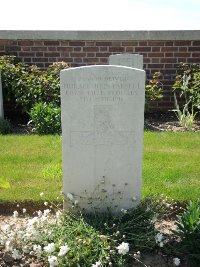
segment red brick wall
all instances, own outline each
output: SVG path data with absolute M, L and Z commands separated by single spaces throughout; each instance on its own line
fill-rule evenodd
M 182 62 L 189 63 L 200 63 L 200 41 L 168 41 L 161 40 L 141 41 L 132 41 L 126 40 L 120 41 L 106 41 L 102 40 L 95 41 L 91 40 L 81 41 L 77 40 L 73 41 L 67 40 L 0 40 L 0 55 L 8 54 L 17 56 L 24 62 L 30 65 L 35 64 L 40 67 L 44 68 L 56 61 L 64 61 L 71 65 L 72 67 L 96 64 L 108 64 L 108 57 L 113 54 L 124 53 L 135 53 L 143 55 L 144 61 L 144 68 L 148 77 L 156 71 L 160 71 L 163 75 L 164 93 L 164 97 L 162 101 L 152 103 L 152 109 L 161 110 L 167 110 L 173 107 L 173 96 L 170 88 L 173 83 L 178 63 Z

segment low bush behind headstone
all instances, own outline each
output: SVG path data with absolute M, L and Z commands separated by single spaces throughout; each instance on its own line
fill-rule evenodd
M 40 134 L 60 134 L 61 132 L 61 109 L 53 103 L 45 103 L 39 102 L 41 103 L 36 103 L 31 110 L 29 114 L 31 119 L 28 124 L 29 125 L 31 126 L 33 132 Z
M 66 63 L 62 62 L 57 62 L 49 66 L 46 70 L 42 70 L 35 65 L 29 66 L 23 63 L 18 62 L 16 56 L 0 56 L 0 70 L 2 74 L 3 91 L 4 95 L 5 102 L 20 108 L 22 113 L 29 113 L 30 109 L 38 102 L 54 103 L 55 105 L 60 106 L 60 89 L 59 76 L 61 70 L 69 67 Z

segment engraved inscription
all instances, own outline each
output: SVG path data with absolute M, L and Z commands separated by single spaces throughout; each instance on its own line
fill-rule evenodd
M 134 132 L 132 131 L 119 131 L 115 130 L 115 126 L 113 124 L 111 116 L 112 106 L 94 106 L 94 130 L 92 131 L 71 131 L 70 134 L 70 144 L 71 146 L 82 145 L 125 145 L 130 143 L 130 142 L 133 138 Z
M 82 77 L 72 77 L 69 83 L 64 82 L 62 86 L 65 90 L 65 95 L 72 98 L 77 97 L 83 102 L 92 102 L 90 101 L 99 102 L 119 102 L 123 101 L 125 97 L 136 97 L 142 93 L 139 82 L 131 83 L 129 82 L 130 76 L 123 76 L 125 77 L 120 76 L 112 77 L 108 76 L 90 77 Z
M 105 134 L 103 135 L 96 132 L 88 131 L 71 131 L 70 134 L 70 145 L 72 146 L 85 145 L 125 145 L 130 144 L 131 140 L 132 141 L 134 134 L 134 132 L 132 131 L 114 131 L 109 135 Z

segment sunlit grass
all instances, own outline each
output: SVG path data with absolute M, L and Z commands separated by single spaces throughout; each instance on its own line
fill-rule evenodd
M 8 136 L 0 136 L 0 175 L 9 181 L 11 188 L 8 190 L 0 190 L 0 201 L 11 201 L 18 200 L 16 201 L 32 200 L 37 201 L 40 199 L 39 194 L 41 191 L 45 192 L 47 197 L 50 199 L 54 199 L 58 196 L 62 186 L 61 177 L 60 173 L 54 174 L 58 165 L 59 165 L 61 171 L 61 137 L 57 136 L 44 136 L 30 135 L 32 136 L 22 135 L 20 136 L 14 135 Z
M 11 135 L 7 136 L 0 136 L 0 176 L 5 178 L 9 181 L 11 188 L 0 190 L 0 202 L 33 200 L 34 201 L 40 200 L 39 193 L 43 191 L 48 199 L 55 200 L 62 188 L 62 182 L 61 161 L 62 163 L 61 137 L 57 136 L 18 135 Z M 143 176 L 143 197 L 156 194 L 165 194 L 173 198 L 181 201 L 189 199 L 196 199 L 200 197 L 200 134 L 196 133 L 157 133 L 145 132 L 144 139 Z
M 144 153 L 143 176 L 143 196 L 152 195 L 159 193 L 164 194 L 178 200 L 196 199 L 200 197 L 200 134 L 196 133 L 155 133 L 145 132 Z

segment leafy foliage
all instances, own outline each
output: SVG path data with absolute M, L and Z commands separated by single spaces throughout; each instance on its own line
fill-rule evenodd
M 162 91 L 162 84 L 160 80 L 161 78 L 161 73 L 159 72 L 155 72 L 153 75 L 152 79 L 148 82 L 150 83 L 146 85 L 145 98 L 146 109 L 147 108 L 148 108 L 150 100 L 151 101 L 153 101 L 162 99 L 163 96 Z
M 0 70 L 2 73 L 3 86 L 5 101 L 11 104 L 22 107 L 22 111 L 28 113 L 30 110 L 36 103 L 41 102 L 52 103 L 58 106 L 60 105 L 60 87 L 59 76 L 61 70 L 69 67 L 66 63 L 62 62 L 58 62 L 48 67 L 46 71 L 42 70 L 35 65 L 31 66 L 25 65 L 27 64 L 17 62 L 16 57 L 12 56 L 2 56 L 0 59 Z
M 200 265 L 200 211 L 200 202 L 198 201 L 194 202 L 190 201 L 184 211 L 181 215 L 176 218 L 178 218 L 176 223 L 177 225 L 177 229 L 175 232 L 177 239 L 181 241 L 179 243 L 178 241 L 176 248 L 178 252 L 188 256 L 190 266 L 194 267 Z
M 200 65 L 196 64 L 189 65 L 184 63 L 179 64 L 178 74 L 175 80 L 173 87 L 174 92 L 178 93 L 178 94 L 183 100 L 187 105 L 188 102 L 188 106 L 189 110 L 196 109 L 200 109 Z
M 185 64 L 181 63 L 179 66 L 178 75 L 173 86 L 174 94 L 175 109 L 172 111 L 175 111 L 182 127 L 186 128 L 188 130 L 192 130 L 193 126 L 194 126 L 195 120 L 197 114 L 197 110 L 200 109 L 200 66 L 196 64 L 190 65 L 192 66 Z M 178 104 L 176 96 L 177 92 L 181 100 L 183 101 L 183 107 L 182 112 Z
M 131 250 L 136 251 L 150 251 L 154 249 L 156 245 L 155 239 L 155 235 L 156 231 L 155 232 L 153 220 L 154 214 L 153 210 L 148 208 L 148 201 L 143 201 L 140 205 L 135 208 L 130 209 L 126 211 L 127 210 L 122 210 L 121 213 L 114 216 L 109 211 L 104 214 L 100 214 L 96 213 L 95 215 L 89 215 L 91 216 L 86 215 L 85 218 L 90 224 L 103 234 L 111 236 L 119 242 L 123 242 L 124 240 L 130 244 Z
M 176 112 L 176 114 L 180 123 L 181 126 L 190 131 L 191 131 L 194 126 L 195 120 L 195 119 L 197 112 L 194 112 L 194 111 L 193 107 L 191 111 L 189 109 L 189 105 L 191 101 L 190 99 L 187 103 L 185 103 L 182 111 L 180 110 L 175 93 L 174 95 L 175 109 L 172 111 Z
M 40 134 L 60 134 L 61 132 L 61 108 L 57 106 L 53 103 L 41 103 L 41 102 L 35 104 L 29 113 L 30 117 L 29 125 L 33 128 L 33 132 Z
M 102 266 L 109 266 L 109 262 L 112 262 L 112 266 L 117 266 L 122 267 L 126 266 L 126 258 L 118 254 L 116 247 L 118 243 L 109 236 L 102 236 L 101 233 L 94 228 L 83 219 L 80 215 L 76 215 L 69 212 L 66 212 L 61 220 L 59 224 L 49 225 L 49 231 L 52 234 L 49 236 L 45 234 L 43 236 L 43 243 L 49 243 L 54 242 L 58 247 L 61 243 L 66 244 L 70 247 L 70 250 L 65 257 L 60 258 L 59 262 L 60 266 L 67 266 L 71 267 L 82 266 L 92 266 L 96 262 L 101 262 Z

